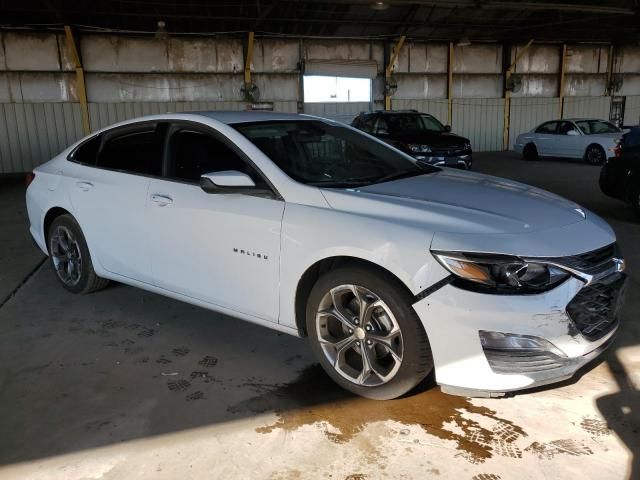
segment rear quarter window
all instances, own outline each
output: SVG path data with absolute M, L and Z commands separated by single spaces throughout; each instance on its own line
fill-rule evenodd
M 75 162 L 86 165 L 95 165 L 101 142 L 101 135 L 97 135 L 83 143 L 74 150 L 70 156 L 69 159 Z

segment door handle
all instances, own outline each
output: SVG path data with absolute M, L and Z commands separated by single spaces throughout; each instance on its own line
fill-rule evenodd
M 165 206 L 173 203 L 173 199 L 171 197 L 164 195 L 156 194 L 152 194 L 151 196 L 151 200 L 160 206 Z
M 76 184 L 79 189 L 85 191 L 91 190 L 90 189 L 94 186 L 92 183 L 84 181 L 78 181 Z

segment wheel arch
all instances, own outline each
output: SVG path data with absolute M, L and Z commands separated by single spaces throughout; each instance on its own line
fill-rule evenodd
M 307 337 L 306 324 L 306 307 L 309 296 L 313 287 L 320 276 L 329 271 L 345 265 L 362 266 L 377 272 L 400 286 L 410 297 L 414 297 L 408 286 L 396 275 L 386 268 L 368 260 L 362 258 L 344 255 L 339 255 L 324 258 L 315 262 L 306 269 L 298 281 L 296 289 L 294 302 L 296 327 L 301 337 Z
M 67 214 L 73 216 L 69 211 L 61 207 L 57 206 L 49 209 L 45 215 L 43 219 L 43 237 L 45 241 L 45 245 L 48 245 L 48 239 L 49 229 L 54 220 L 59 216 Z

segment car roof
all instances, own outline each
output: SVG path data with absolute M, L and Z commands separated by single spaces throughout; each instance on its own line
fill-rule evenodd
M 570 118 L 556 119 L 543 122 L 544 123 L 554 122 L 565 121 L 573 122 L 580 121 L 609 121 L 604 119 L 589 117 L 586 117 L 582 118 Z
M 311 115 L 262 111 L 188 111 L 186 112 L 179 112 L 183 114 L 204 116 L 221 122 L 227 124 L 246 123 L 268 121 L 282 121 L 316 120 L 320 118 Z

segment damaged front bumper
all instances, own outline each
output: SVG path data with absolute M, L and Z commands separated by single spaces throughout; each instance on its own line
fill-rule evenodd
M 532 295 L 495 295 L 464 290 L 448 284 L 414 304 L 414 308 L 420 317 L 431 344 L 437 382 L 446 393 L 485 397 L 502 396 L 507 392 L 531 388 L 565 380 L 573 376 L 576 371 L 599 355 L 612 341 L 618 328 L 618 312 L 624 292 L 625 276 L 613 265 L 592 281 L 572 277 L 549 292 Z

